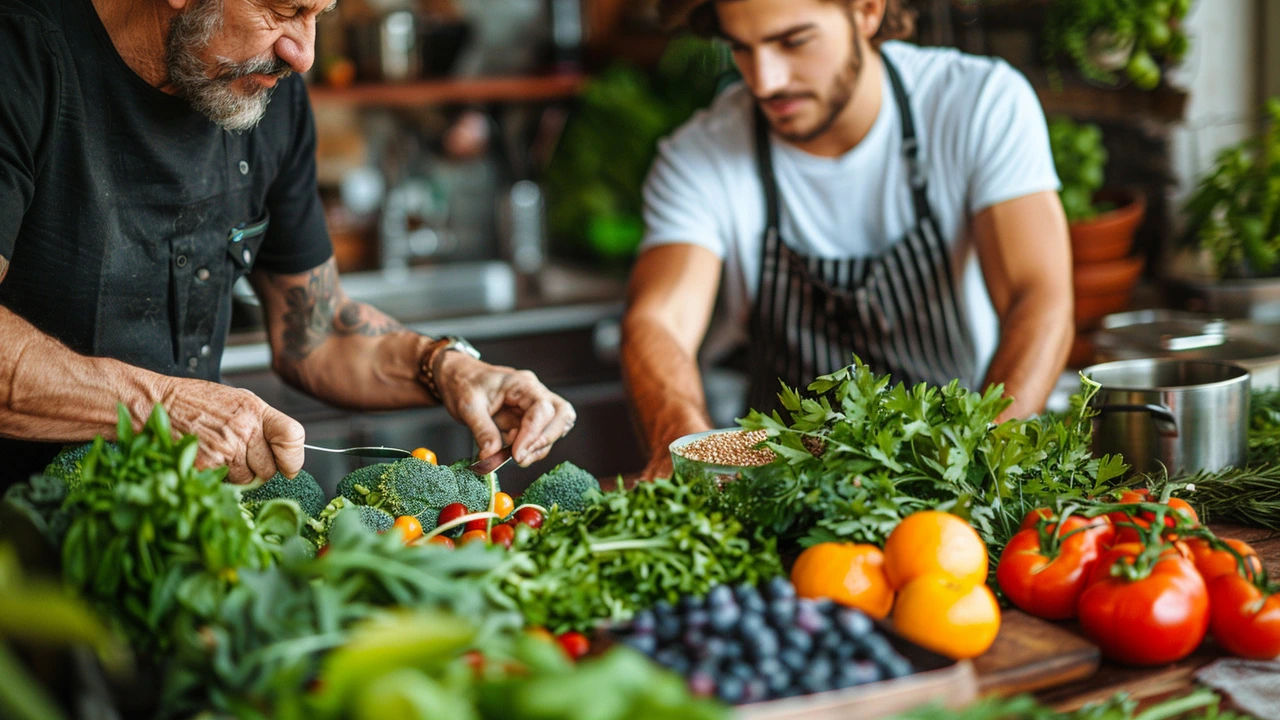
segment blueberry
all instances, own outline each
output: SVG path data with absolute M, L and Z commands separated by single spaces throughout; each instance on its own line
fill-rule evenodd
M 668 614 L 664 615 L 657 615 L 655 631 L 655 634 L 660 643 L 668 643 L 674 640 L 680 636 L 682 628 L 682 624 L 680 618 L 673 614 Z
M 695 696 L 704 697 L 711 697 L 716 695 L 717 685 L 715 677 L 709 672 L 699 669 L 690 674 L 688 681 L 689 689 Z
M 896 655 L 879 663 L 885 675 L 890 678 L 898 678 L 907 676 L 912 674 L 915 671 L 910 662 L 901 656 L 902 655 Z
M 705 608 L 705 600 L 701 597 L 693 595 L 687 595 L 680 598 L 678 605 L 678 609 L 683 613 L 687 613 L 692 610 L 701 609 Z
M 724 656 L 724 652 L 727 641 L 721 637 L 712 636 L 707 638 L 700 647 L 690 649 L 696 657 L 711 661 L 718 660 Z
M 768 696 L 768 688 L 766 682 L 758 676 L 747 681 L 744 685 L 744 691 L 741 701 L 743 704 L 764 701 Z
M 742 609 L 747 612 L 757 612 L 764 613 L 766 606 L 764 599 L 755 586 L 747 584 L 742 584 L 734 587 L 734 593 L 737 600 Z
M 897 651 L 885 637 L 879 634 L 874 633 L 863 637 L 859 642 L 867 657 L 872 661 L 883 664 L 892 658 L 900 657 Z
M 767 626 L 762 616 L 757 613 L 745 613 L 740 619 L 736 627 L 736 635 L 745 639 L 757 634 L 767 628 Z
M 688 629 L 704 629 L 709 623 L 709 614 L 707 610 L 703 609 L 691 609 L 684 614 L 684 626 Z
M 622 639 L 622 643 L 645 655 L 653 655 L 657 649 L 657 642 L 654 634 L 634 634 Z
M 775 694 L 776 699 L 783 699 L 803 695 L 807 692 L 797 683 L 792 683 Z
M 831 650 L 833 657 L 841 662 L 846 662 L 852 660 L 858 652 L 858 646 L 854 641 L 843 639 L 839 645 Z
M 770 599 L 794 599 L 796 596 L 794 587 L 785 576 L 778 576 L 770 580 L 767 584 L 765 588 L 766 593 Z
M 652 610 L 656 617 L 660 618 L 664 616 L 675 614 L 675 607 L 665 599 L 662 599 L 654 604 Z
M 816 603 L 807 599 L 800 599 L 797 603 L 795 619 L 795 624 L 807 632 L 814 635 L 824 632 L 829 626 L 829 619 L 824 616 Z
M 684 630 L 680 640 L 686 650 L 691 651 L 695 653 L 700 652 L 706 641 L 707 637 L 704 631 L 700 629 L 691 629 Z
M 884 676 L 880 668 L 874 663 L 867 661 L 859 661 L 842 665 L 835 679 L 834 686 L 838 688 L 845 688 L 880 681 Z
M 685 675 L 688 671 L 690 667 L 690 662 L 679 649 L 672 647 L 668 647 L 657 652 L 654 657 L 655 660 L 658 664 L 670 669 L 680 675 Z
M 744 661 L 737 661 L 726 665 L 725 673 L 736 677 L 744 682 L 757 677 L 757 671 L 752 665 Z
M 742 612 L 731 596 L 726 604 L 712 606 L 709 612 L 709 624 L 717 632 L 723 634 L 729 634 L 742 618 Z
M 777 628 L 781 629 L 793 624 L 796 612 L 796 600 L 793 598 L 776 598 L 769 601 L 767 608 L 768 617 L 771 623 Z
M 719 585 L 711 588 L 706 597 L 706 605 L 709 609 L 723 606 L 727 604 L 735 604 L 733 589 L 727 585 Z
M 631 623 L 631 632 L 638 634 L 648 634 L 653 633 L 656 629 L 656 615 L 651 611 L 646 610 L 636 614 Z
M 827 691 L 832 688 L 832 679 L 830 676 L 824 677 L 808 673 L 800 675 L 799 684 L 805 694 L 813 694 Z
M 745 657 L 745 648 L 741 641 L 733 639 L 727 639 L 724 644 L 722 657 L 728 660 L 737 660 Z
M 816 637 L 815 645 L 823 650 L 831 653 L 835 653 L 843 646 L 852 644 L 840 634 L 835 632 L 826 632 L 821 635 Z
M 803 629 L 797 626 L 793 626 L 781 632 L 780 637 L 783 647 L 794 648 L 807 655 L 813 647 L 813 637 Z
M 857 639 L 865 636 L 873 631 L 874 627 L 870 618 L 860 611 L 850 608 L 842 608 L 835 614 L 835 623 L 838 629 L 849 639 Z
M 791 674 L 778 658 L 764 658 L 758 662 L 756 668 L 761 678 L 763 678 L 771 695 L 775 695 L 791 683 Z
M 767 657 L 773 657 L 777 655 L 780 649 L 780 645 L 777 633 L 771 628 L 766 627 L 751 635 L 744 637 L 743 643 L 749 657 L 757 660 Z
M 736 704 L 742 700 L 745 689 L 743 680 L 735 676 L 730 676 L 721 677 L 718 683 L 717 694 L 720 699 L 729 704 Z
M 781 651 L 777 656 L 782 665 L 788 670 L 793 673 L 801 673 L 808 665 L 808 655 L 793 648 L 789 648 Z

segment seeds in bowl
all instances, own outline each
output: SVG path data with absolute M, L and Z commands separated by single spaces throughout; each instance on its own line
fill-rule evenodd
M 775 453 L 767 448 L 759 449 L 754 446 L 767 439 L 767 432 L 762 430 L 715 433 L 689 443 L 675 450 L 679 455 L 694 461 L 724 466 L 743 467 L 751 467 L 769 464 L 776 459 Z

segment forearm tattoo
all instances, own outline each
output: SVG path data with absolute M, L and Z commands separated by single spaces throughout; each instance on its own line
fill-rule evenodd
M 370 306 L 340 296 L 336 268 L 333 262 L 329 262 L 307 273 L 305 284 L 289 288 L 285 293 L 286 310 L 284 314 L 283 353 L 294 360 L 303 360 L 331 336 L 345 337 L 354 335 L 374 337 L 404 330 L 401 324 Z
M 0 282 L 3 282 L 8 270 L 9 266 L 9 261 L 1 255 L 0 258 Z

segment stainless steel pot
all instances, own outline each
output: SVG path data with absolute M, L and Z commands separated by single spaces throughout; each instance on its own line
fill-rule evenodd
M 1249 371 L 1253 389 L 1267 389 L 1280 386 L 1280 325 L 1234 320 L 1229 321 L 1211 316 L 1165 311 L 1140 311 L 1109 316 L 1103 319 L 1103 328 L 1092 335 L 1096 363 L 1105 363 L 1142 358 L 1223 362 L 1238 365 Z
M 1215 471 L 1228 466 L 1242 466 L 1246 459 L 1250 393 L 1250 374 L 1246 369 L 1232 364 L 1204 361 L 1139 359 L 1102 364 L 1086 368 L 1082 373 L 1102 386 L 1092 403 L 1098 414 L 1094 421 L 1093 448 L 1095 455 L 1120 453 L 1137 473 L 1158 472 L 1164 467 L 1173 475 L 1193 474 L 1202 470 Z

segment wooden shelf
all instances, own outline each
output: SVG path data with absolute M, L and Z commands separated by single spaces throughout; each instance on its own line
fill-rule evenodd
M 1150 91 L 1139 90 L 1132 86 L 1110 89 L 1092 86 L 1069 76 L 1061 88 L 1052 87 L 1042 72 L 1029 71 L 1027 74 L 1047 115 L 1061 114 L 1084 119 L 1149 122 L 1159 125 L 1172 125 L 1184 120 L 1189 97 L 1187 93 L 1164 84 Z
M 503 102 L 534 102 L 564 99 L 575 96 L 580 93 L 587 79 L 584 75 L 574 73 L 541 76 L 446 79 L 400 84 L 358 84 L 345 88 L 314 85 L 308 87 L 312 103 L 392 107 L 419 107 L 431 105 Z

